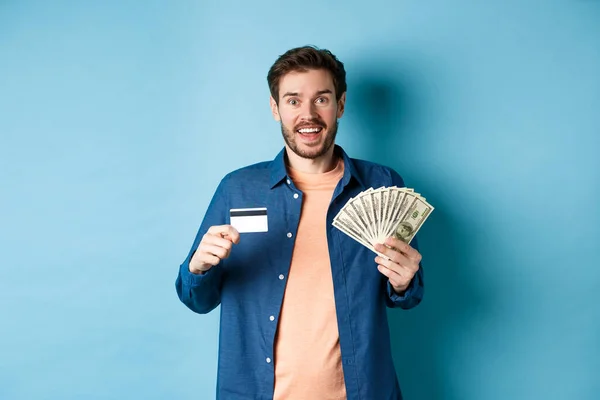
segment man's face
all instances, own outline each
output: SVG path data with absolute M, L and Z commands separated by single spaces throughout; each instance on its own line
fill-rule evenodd
M 303 158 L 314 159 L 326 154 L 334 143 L 337 130 L 337 119 L 343 115 L 345 100 L 345 92 L 337 102 L 333 80 L 329 71 L 318 69 L 305 72 L 291 72 L 282 77 L 279 83 L 279 106 L 272 97 L 270 101 L 274 118 L 281 123 L 282 134 L 287 145 L 294 153 Z

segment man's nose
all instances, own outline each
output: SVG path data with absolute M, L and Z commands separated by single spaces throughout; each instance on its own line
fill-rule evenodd
M 313 119 L 317 117 L 316 107 L 314 103 L 312 102 L 306 102 L 302 104 L 301 109 L 301 116 L 300 114 L 301 119 L 305 119 L 309 120 Z

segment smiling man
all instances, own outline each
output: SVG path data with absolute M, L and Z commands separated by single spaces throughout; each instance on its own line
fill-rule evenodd
M 269 71 L 267 78 L 271 94 L 270 104 L 273 117 L 280 122 L 285 145 L 275 159 L 236 170 L 224 177 L 216 190 L 187 257 L 180 266 L 175 286 L 180 300 L 194 312 L 204 314 L 221 305 L 217 399 L 402 399 L 392 357 L 386 307 L 413 308 L 423 297 L 423 274 L 415 238 L 410 246 L 393 236 L 374 248 L 390 259 L 379 257 L 332 226 L 333 217 L 350 198 L 371 187 L 404 186 L 402 178 L 393 169 L 371 162 L 350 158 L 335 142 L 339 120 L 344 114 L 346 95 L 345 68 L 330 51 L 307 46 L 289 50 L 278 58 Z

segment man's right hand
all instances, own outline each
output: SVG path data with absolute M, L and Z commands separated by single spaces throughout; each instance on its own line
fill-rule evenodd
M 229 255 L 233 244 L 239 243 L 240 235 L 238 231 L 230 225 L 220 225 L 210 227 L 207 232 L 203 237 L 198 247 L 189 264 L 189 269 L 191 273 L 198 274 L 202 274 L 218 264 L 222 259 L 226 259 Z

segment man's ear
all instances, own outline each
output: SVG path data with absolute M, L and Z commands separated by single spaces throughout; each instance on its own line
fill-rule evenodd
M 270 105 L 273 117 L 276 121 L 281 121 L 281 118 L 279 114 L 278 107 L 277 103 L 275 101 L 271 95 L 270 100 Z
M 346 94 L 346 92 L 344 92 L 338 101 L 337 117 L 338 119 L 341 118 L 345 110 Z

